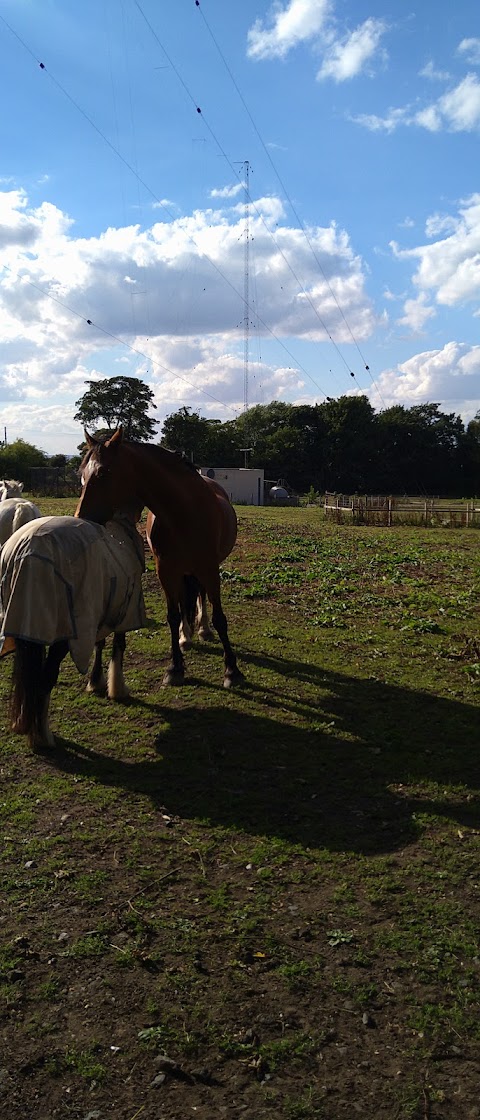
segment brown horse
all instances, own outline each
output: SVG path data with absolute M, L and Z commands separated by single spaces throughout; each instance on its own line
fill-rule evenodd
M 83 489 L 75 516 L 103 524 L 112 517 L 114 511 L 127 505 L 142 505 L 150 511 L 147 528 L 149 541 L 155 560 L 157 574 L 166 596 L 168 621 L 171 633 L 171 661 L 163 680 L 163 684 L 182 684 L 184 679 L 184 661 L 180 647 L 179 634 L 182 615 L 191 614 L 198 597 L 206 592 L 212 606 L 212 623 L 220 638 L 224 651 L 224 687 L 229 687 L 243 679 L 228 637 L 227 621 L 221 603 L 219 566 L 233 548 L 237 532 L 236 515 L 225 491 L 217 484 L 204 478 L 182 457 L 160 446 L 126 441 L 121 426 L 109 440 L 102 442 L 85 433 L 88 449 L 80 468 Z

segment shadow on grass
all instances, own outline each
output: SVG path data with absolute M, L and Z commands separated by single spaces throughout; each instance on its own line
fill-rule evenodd
M 250 685 L 236 691 L 235 707 L 221 703 L 222 688 L 210 684 L 212 706 L 166 706 L 137 698 L 130 705 L 160 724 L 152 732 L 159 758 L 132 762 L 59 738 L 57 749 L 44 757 L 54 768 L 149 797 L 154 805 L 182 818 L 201 819 L 215 825 L 283 839 L 305 846 L 369 853 L 394 851 L 419 835 L 418 815 L 425 812 L 471 825 L 480 825 L 479 801 L 466 794 L 478 784 L 479 707 L 373 681 L 355 678 L 280 657 L 262 657 L 243 651 L 242 662 L 281 674 L 282 689 Z M 255 698 L 259 713 L 241 709 L 241 694 Z

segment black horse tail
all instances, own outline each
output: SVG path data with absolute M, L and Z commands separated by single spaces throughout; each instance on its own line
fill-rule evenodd
M 190 628 L 193 635 L 194 625 L 195 627 L 197 600 L 203 589 L 199 581 L 194 575 L 189 574 L 184 576 L 183 585 L 183 594 L 182 615 Z
M 45 659 L 45 645 L 17 638 L 15 647 L 10 700 L 10 713 L 13 730 L 28 735 L 32 739 L 40 732 L 45 701 L 44 673 Z

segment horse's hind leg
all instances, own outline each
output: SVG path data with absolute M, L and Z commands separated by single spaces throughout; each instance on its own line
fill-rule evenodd
M 193 631 L 184 613 L 181 613 L 181 619 L 179 631 L 179 643 L 181 650 L 187 650 L 191 648 L 193 635 Z
M 180 685 L 184 683 L 184 661 L 180 646 L 179 637 L 181 618 L 181 612 L 178 603 L 178 595 L 174 600 L 167 596 L 167 617 L 171 633 L 171 661 L 163 677 L 163 685 Z
M 185 602 L 185 589 L 183 583 L 183 577 L 178 575 L 178 571 L 172 563 L 167 566 L 162 563 L 159 555 L 154 548 L 154 542 L 152 542 L 152 550 L 154 550 L 157 574 L 164 591 L 167 603 L 167 618 L 171 634 L 171 656 L 170 663 L 164 675 L 162 683 L 164 686 L 173 685 L 182 685 L 184 681 L 184 661 L 180 646 L 180 626 L 182 619 L 180 604 Z
M 87 682 L 86 691 L 101 695 L 105 695 L 107 691 L 107 683 L 103 669 L 102 655 L 105 647 L 105 639 L 95 642 L 95 653 L 94 662 Z
M 61 663 L 68 651 L 68 641 L 59 641 L 50 646 L 45 662 L 40 684 L 41 698 L 35 718 L 28 732 L 30 744 L 33 749 L 55 746 L 55 739 L 49 725 L 49 710 L 51 693 L 58 680 L 59 672 Z
M 206 594 L 204 588 L 202 587 L 198 595 L 197 608 L 197 615 L 198 637 L 200 641 L 204 642 L 213 640 L 214 634 L 210 626 L 208 616 L 206 601 Z
M 212 606 L 212 623 L 220 638 L 224 651 L 225 674 L 223 683 L 225 688 L 229 688 L 243 680 L 243 675 L 238 668 L 236 658 L 229 640 L 227 620 L 222 608 L 220 592 L 220 579 L 218 570 L 206 584 L 208 593 Z
M 186 574 L 183 579 L 182 597 L 180 602 L 181 616 L 181 620 L 179 634 L 179 643 L 182 651 L 191 648 L 194 634 L 197 603 L 198 598 L 202 590 L 196 577 L 190 574 Z
M 108 695 L 110 699 L 118 701 L 126 699 L 130 694 L 125 682 L 123 671 L 123 661 L 126 644 L 126 637 L 124 632 L 115 632 L 113 640 L 112 653 L 108 671 Z

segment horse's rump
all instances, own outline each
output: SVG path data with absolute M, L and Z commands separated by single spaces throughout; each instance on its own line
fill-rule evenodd
M 15 497 L 11 497 L 0 501 L 0 545 L 3 545 L 8 538 L 19 528 L 23 525 L 32 520 L 41 517 L 41 512 L 35 504 L 26 499 Z
M 195 479 L 200 481 L 200 497 L 204 499 L 203 503 L 198 501 L 198 496 L 195 492 L 190 515 L 185 514 L 184 533 L 172 532 L 169 519 L 163 514 L 148 513 L 146 530 L 148 542 L 153 552 L 163 560 L 175 559 L 176 565 L 183 569 L 182 574 L 190 573 L 201 577 L 201 570 L 195 570 L 195 558 L 198 554 L 203 568 L 206 530 L 208 525 L 208 539 L 215 543 L 215 560 L 219 565 L 229 555 L 235 545 L 237 534 L 237 517 L 227 493 L 222 486 L 215 481 L 195 473 Z M 196 531 L 192 546 L 193 524 Z
M 146 623 L 141 582 L 143 551 L 138 533 L 115 520 L 104 527 L 72 517 L 44 517 L 35 520 L 17 531 L 4 545 L 0 558 L 0 653 L 9 652 L 11 637 L 47 645 L 66 640 L 73 660 L 80 673 L 86 673 L 96 640 L 116 630 L 123 631 L 140 628 Z

